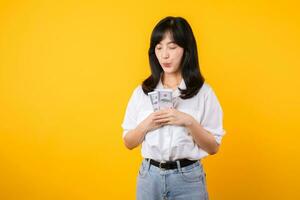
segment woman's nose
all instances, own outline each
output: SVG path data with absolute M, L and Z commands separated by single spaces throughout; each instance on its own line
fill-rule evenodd
M 169 57 L 169 53 L 166 49 L 162 51 L 162 58 L 166 59 L 167 58 Z

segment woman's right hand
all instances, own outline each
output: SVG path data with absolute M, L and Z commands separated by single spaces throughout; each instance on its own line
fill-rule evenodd
M 155 122 L 156 117 L 157 113 L 158 112 L 153 112 L 147 116 L 140 124 L 140 125 L 143 130 L 145 130 L 145 132 L 152 131 L 163 126 L 163 125 L 164 124 Z
M 125 144 L 127 148 L 132 149 L 133 149 L 139 145 L 144 139 L 148 131 L 150 131 L 154 130 L 163 126 L 163 125 L 164 124 L 155 122 L 156 117 L 158 113 L 157 112 L 153 112 L 150 114 L 141 122 L 139 124 L 136 128 L 129 131 L 124 138 Z

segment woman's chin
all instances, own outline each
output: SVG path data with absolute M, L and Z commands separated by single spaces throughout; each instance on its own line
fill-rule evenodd
M 171 68 L 163 68 L 164 73 L 171 74 L 176 73 L 176 70 L 175 70 Z

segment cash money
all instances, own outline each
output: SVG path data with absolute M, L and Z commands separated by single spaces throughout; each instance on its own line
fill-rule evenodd
M 162 109 L 172 108 L 173 107 L 172 96 L 172 90 L 170 89 L 160 89 L 156 90 L 158 93 L 158 101 L 160 111 Z
M 179 97 L 176 96 L 172 98 L 173 106 L 173 108 L 177 108 L 179 103 Z
M 175 100 L 176 101 L 177 100 L 176 98 L 172 98 L 172 90 L 170 89 L 155 89 L 155 91 L 151 92 L 148 93 L 149 96 L 152 104 L 153 108 L 154 111 L 161 110 L 161 109 L 174 108 L 174 104 L 176 104 Z
M 154 112 L 155 111 L 159 110 L 158 93 L 157 91 L 152 91 L 154 92 L 149 92 L 148 94 L 150 98 L 153 108 Z

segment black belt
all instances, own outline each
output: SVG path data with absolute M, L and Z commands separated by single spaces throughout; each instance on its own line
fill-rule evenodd
M 150 164 L 163 169 L 176 169 L 177 167 L 177 162 L 175 161 L 168 161 L 164 163 L 159 162 L 152 159 L 150 159 L 150 163 Z M 198 161 L 198 160 L 179 159 L 178 161 L 180 162 L 180 167 L 184 167 L 192 164 Z M 149 159 L 147 158 L 146 158 L 147 162 Z

